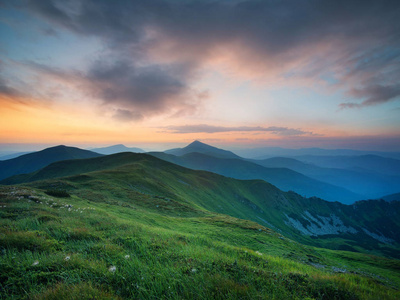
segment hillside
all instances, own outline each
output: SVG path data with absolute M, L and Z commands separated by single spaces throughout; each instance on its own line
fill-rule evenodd
M 170 154 L 177 156 L 181 156 L 186 154 L 195 153 L 199 153 L 215 157 L 222 158 L 240 159 L 240 157 L 233 153 L 233 152 L 217 148 L 198 141 L 195 141 L 183 148 L 177 148 L 164 151 L 165 153 Z
M 394 193 L 399 191 L 400 176 L 388 175 L 380 173 L 378 169 L 374 172 L 360 168 L 356 170 L 352 170 L 344 168 L 334 167 L 322 167 L 309 163 L 305 163 L 297 159 L 284 157 L 275 157 L 263 160 L 250 160 L 253 162 L 265 167 L 274 168 L 288 168 L 312 178 L 328 183 L 345 188 L 353 192 L 364 196 L 364 199 L 374 199 L 384 195 Z
M 297 159 L 307 163 L 311 163 L 317 165 L 321 167 L 330 168 L 339 168 L 353 170 L 359 170 L 368 171 L 377 174 L 383 174 L 395 176 L 400 176 L 400 160 L 398 159 L 388 158 L 375 155 L 347 156 L 321 156 L 305 155 L 307 156 L 302 156 L 294 157 Z
M 90 149 L 90 151 L 106 155 L 118 153 L 127 152 L 142 153 L 146 151 L 136 147 L 126 147 L 125 145 L 119 144 L 118 145 L 114 145 L 106 147 L 96 148 Z
M 277 147 L 259 147 L 261 148 L 245 149 L 236 149 L 234 152 L 240 156 L 245 157 L 251 159 L 257 159 L 261 160 L 270 158 L 275 157 L 284 157 L 293 158 L 301 156 L 354 156 L 375 155 L 383 157 L 388 158 L 400 159 L 400 152 L 369 151 L 363 150 L 341 149 L 337 149 L 309 148 L 302 148 L 296 149 Z
M 360 195 L 340 187 L 329 184 L 309 177 L 287 168 L 267 168 L 252 162 L 241 159 L 225 159 L 211 156 L 199 153 L 191 153 L 180 156 L 174 156 L 159 152 L 151 152 L 149 154 L 167 161 L 186 167 L 197 170 L 205 170 L 229 177 L 240 179 L 262 179 L 276 186 L 280 189 L 286 191 L 292 190 L 306 197 L 316 196 L 329 201 L 338 201 L 344 203 L 351 203 L 364 198 Z
M 11 159 L 16 158 L 22 155 L 27 154 L 32 152 L 15 152 L 13 153 L 1 156 L 0 157 L 0 161 L 8 160 Z
M 0 180 L 14 175 L 30 173 L 40 169 L 46 166 L 51 163 L 58 161 L 70 159 L 80 159 L 96 157 L 101 156 L 100 154 L 85 150 L 73 147 L 61 146 L 57 146 L 55 147 L 49 148 L 39 151 L 23 155 L 16 158 L 11 159 L 3 161 L 0 161 Z
M 384 200 L 387 201 L 400 201 L 400 193 L 394 193 L 396 194 L 387 195 L 381 198 Z
M 182 299 L 306 299 L 395 299 L 399 297 L 400 265 L 398 260 L 354 252 L 361 251 L 389 256 L 395 254 L 399 241 L 399 202 L 367 201 L 350 206 L 313 199 L 306 199 L 294 193 L 286 193 L 261 180 L 241 181 L 202 171 L 195 171 L 174 165 L 145 154 L 122 153 L 114 155 L 84 160 L 54 163 L 40 171 L 41 177 L 54 178 L 17 186 L 0 186 L 0 244 L 3 248 L 1 260 L 0 286 L 5 297 L 51 298 L 76 297 L 83 299 L 116 299 L 120 298 L 151 299 L 164 297 Z M 353 252 L 322 249 L 300 244 L 292 239 L 334 247 L 351 247 Z M 387 217 L 388 212 L 392 214 L 390 222 Z M 291 238 L 284 237 L 270 227 Z M 68 177 L 56 178 L 67 173 Z
M 91 199 L 102 198 L 115 192 L 124 199 L 132 191 L 174 199 L 202 210 L 207 210 L 253 221 L 276 230 L 297 241 L 314 245 L 363 251 L 368 249 L 373 253 L 383 253 L 387 255 L 396 255 L 391 245 L 400 242 L 400 238 L 395 228 L 400 228 L 400 218 L 395 218 L 399 211 L 399 202 L 390 203 L 383 201 L 362 201 L 350 206 L 344 205 L 337 202 L 332 203 L 315 198 L 304 198 L 293 192 L 284 193 L 272 185 L 261 180 L 243 181 L 225 177 L 212 173 L 187 169 L 145 154 L 122 153 L 113 155 L 89 159 L 56 162 L 34 173 L 15 177 L 17 179 L 28 181 L 51 179 L 69 175 L 61 184 L 69 190 L 81 185 L 85 189 L 90 188 Z M 42 188 L 43 184 L 39 181 L 30 185 Z M 58 187 L 57 179 L 50 186 Z M 389 214 L 395 214 L 392 218 L 387 218 Z

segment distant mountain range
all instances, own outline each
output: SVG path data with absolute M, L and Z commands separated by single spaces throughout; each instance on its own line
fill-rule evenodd
M 165 209 L 165 213 L 179 215 L 180 211 L 197 213 L 211 211 L 253 221 L 279 232 L 294 240 L 312 245 L 351 251 L 369 251 L 399 258 L 396 248 L 400 241 L 400 202 L 396 201 L 391 202 L 371 200 L 358 202 L 349 206 L 336 202 L 332 203 L 316 198 L 305 198 L 293 192 L 283 192 L 274 186 L 261 180 L 238 180 L 203 171 L 195 171 L 175 165 L 147 154 L 121 153 L 107 156 L 84 159 L 55 162 L 31 174 L 15 176 L 15 183 L 22 182 L 26 185 L 43 189 L 56 187 L 65 190 L 72 195 L 76 194 L 88 201 L 102 201 L 109 195 L 119 195 L 115 198 L 131 199 L 135 205 L 148 205 L 137 200 L 151 198 L 157 199 L 158 203 L 153 209 Z M 9 177 L 8 183 L 12 183 Z
M 307 155 L 316 156 L 355 156 L 370 155 L 374 155 L 391 158 L 400 159 L 400 152 L 367 151 L 356 150 L 346 149 L 332 149 L 310 148 L 291 149 L 278 147 L 260 147 L 262 148 L 244 149 L 237 149 L 233 152 L 242 157 L 256 159 L 263 159 L 275 157 L 294 157 Z
M 151 152 L 149 154 L 173 163 L 196 170 L 203 170 L 238 179 L 262 179 L 272 184 L 285 191 L 291 190 L 307 197 L 316 196 L 329 201 L 339 201 L 343 203 L 353 203 L 354 201 L 363 199 L 363 197 L 343 188 L 331 185 L 311 178 L 287 168 L 267 168 L 251 162 L 241 159 L 232 159 L 216 157 L 196 152 L 188 153 L 181 156 L 175 156 L 160 152 Z
M 33 153 L 31 152 L 15 152 L 13 153 L 1 156 L 0 157 L 0 161 L 12 159 L 20 156 L 23 155 L 30 153 Z
M 338 168 L 357 171 L 366 171 L 377 174 L 383 174 L 396 176 L 400 175 L 400 160 L 396 159 L 383 157 L 375 155 L 339 156 L 318 156 L 309 155 L 305 156 L 297 156 L 296 159 L 300 160 L 306 163 L 313 164 L 326 168 Z
M 261 160 L 250 160 L 253 162 L 260 165 L 271 168 L 288 168 L 315 179 L 338 186 L 343 187 L 358 194 L 362 194 L 364 199 L 373 199 L 380 196 L 397 192 L 400 190 L 400 167 L 396 166 L 400 161 L 388 158 L 384 158 L 375 156 L 335 157 L 316 157 L 306 156 L 310 159 L 305 159 L 305 162 L 293 158 L 281 157 L 277 157 Z M 320 165 L 325 165 L 330 167 L 322 167 L 317 164 L 321 161 L 324 162 L 325 158 L 330 164 L 321 163 Z M 374 166 L 375 172 L 369 167 L 369 166 Z M 372 158 L 370 162 L 368 158 Z M 380 165 L 380 168 L 375 165 Z M 386 163 L 393 163 L 388 165 Z
M 79 148 L 63 146 L 58 146 L 49 148 L 39 151 L 27 154 L 8 160 L 0 161 L 0 180 L 14 175 L 23 174 L 33 172 L 42 168 L 46 166 L 51 163 L 58 161 L 72 159 L 80 159 L 97 157 L 102 155 L 100 154 L 86 150 L 79 149 Z
M 239 179 L 263 179 L 286 191 L 292 190 L 305 196 L 317 196 L 326 200 L 350 203 L 362 199 L 374 199 L 388 194 L 397 193 L 400 189 L 400 160 L 373 155 L 351 156 L 319 156 L 315 155 L 299 156 L 295 158 L 287 157 L 277 157 L 259 160 L 241 158 L 231 152 L 216 148 L 197 141 L 183 148 L 164 151 L 168 154 L 174 154 L 180 158 L 167 157 L 159 153 L 151 153 L 156 156 L 180 165 L 194 169 L 206 170 Z M 227 159 L 234 157 L 235 161 L 222 161 L 214 158 Z M 200 153 L 211 157 L 198 156 L 194 155 L 186 156 L 194 153 Z M 340 150 L 341 152 L 354 153 L 360 153 L 352 150 Z M 312 148 L 315 153 L 321 149 Z M 263 169 L 253 165 L 262 165 Z M 296 153 L 292 149 L 290 153 Z
M 139 148 L 133 147 L 125 147 L 127 146 L 120 144 L 116 144 L 118 145 L 114 145 L 106 147 L 97 148 L 89 149 L 90 151 L 106 155 L 124 152 L 131 152 L 140 153 L 144 153 L 145 151 Z
M 349 156 L 336 156 L 306 155 L 294 157 L 275 157 L 261 160 L 251 159 L 245 159 L 229 151 L 217 148 L 198 141 L 194 142 L 185 147 L 173 149 L 163 152 L 153 152 L 152 155 L 173 163 L 196 170 L 203 170 L 238 179 L 262 179 L 285 191 L 293 191 L 307 197 L 315 196 L 330 201 L 338 201 L 342 203 L 352 203 L 357 200 L 370 199 L 390 199 L 383 196 L 399 193 L 400 189 L 400 160 L 375 155 Z M 24 176 L 15 178 L 7 178 L 14 175 L 24 174 L 36 171 L 53 162 L 79 158 L 88 158 L 100 156 L 98 152 L 105 154 L 119 152 L 144 152 L 138 148 L 129 148 L 121 144 L 108 147 L 92 149 L 93 151 L 84 150 L 72 147 L 59 146 L 23 155 L 13 159 L 0 161 L 0 180 L 7 179 L 3 182 L 20 182 Z M 33 178 L 41 179 L 40 174 L 30 175 Z
M 170 154 L 177 156 L 180 156 L 191 153 L 200 153 L 208 155 L 219 158 L 229 158 L 238 159 L 242 158 L 232 152 L 214 147 L 203 143 L 199 141 L 195 141 L 183 148 L 177 148 L 164 151 L 165 153 Z

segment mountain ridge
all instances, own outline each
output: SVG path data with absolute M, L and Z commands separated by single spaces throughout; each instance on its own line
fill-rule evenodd
M 81 159 L 101 156 L 101 154 L 78 148 L 62 145 L 51 147 L 43 150 L 22 155 L 16 158 L 11 159 L 3 161 L 0 161 L 0 180 L 16 175 L 20 174 L 29 173 L 40 169 L 53 162 L 68 159 Z
M 105 155 L 114 154 L 116 153 L 127 152 L 144 153 L 145 151 L 140 148 L 134 147 L 128 147 L 122 144 L 117 144 L 115 145 L 107 146 L 105 147 L 101 147 L 89 149 L 90 151 L 98 153 Z
M 371 199 L 378 198 L 384 195 L 395 193 L 399 191 L 400 176 L 391 175 L 372 172 L 369 170 L 364 170 L 360 168 L 356 169 L 347 169 L 336 167 L 322 167 L 311 162 L 304 162 L 294 158 L 282 157 L 274 157 L 263 160 L 248 160 L 250 161 L 266 167 L 285 167 L 293 170 L 312 178 L 328 183 L 345 188 L 360 195 L 364 195 L 366 199 Z
M 243 180 L 248 179 L 261 179 L 273 184 L 279 188 L 286 191 L 292 190 L 300 194 L 308 196 L 316 196 L 331 201 L 336 201 L 339 199 L 345 203 L 349 203 L 363 199 L 362 195 L 358 195 L 343 188 L 334 186 L 308 177 L 295 171 L 285 168 L 267 168 L 246 160 L 233 158 L 223 158 L 215 157 L 202 153 L 189 153 L 179 156 L 170 156 L 170 154 L 159 152 L 149 152 L 149 154 L 176 164 L 193 169 L 210 171 L 221 175 Z
M 400 243 L 400 218 L 400 202 L 396 201 L 390 202 L 373 200 L 356 202 L 352 205 L 345 205 L 338 202 L 329 202 L 314 197 L 305 198 L 293 192 L 283 192 L 274 186 L 262 180 L 239 180 L 204 171 L 194 171 L 165 161 L 148 154 L 122 153 L 87 159 L 55 162 L 34 174 L 41 174 L 40 180 L 23 185 L 44 189 L 57 187 L 79 196 L 84 192 L 87 200 L 96 201 L 108 195 L 119 195 L 118 198 L 129 197 L 132 192 L 159 198 L 167 205 L 171 200 L 196 209 L 206 210 L 229 215 L 234 217 L 253 221 L 273 229 L 299 242 L 321 247 L 355 251 L 364 251 L 392 256 L 397 254 L 392 245 Z M 85 191 L 90 186 L 90 193 Z
M 164 151 L 165 153 L 170 154 L 177 156 L 181 156 L 186 154 L 193 153 L 197 152 L 198 153 L 208 154 L 215 157 L 224 158 L 240 158 L 239 156 L 230 151 L 218 148 L 201 142 L 197 140 L 196 140 L 183 148 L 177 148 Z

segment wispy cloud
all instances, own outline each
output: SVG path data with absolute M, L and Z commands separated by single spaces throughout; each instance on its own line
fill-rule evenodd
M 395 84 L 391 85 L 373 85 L 360 89 L 351 89 L 350 94 L 357 98 L 367 98 L 360 103 L 353 102 L 343 103 L 340 104 L 340 108 L 344 109 L 345 108 L 358 108 L 380 104 L 388 102 L 400 96 L 400 84 Z
M 109 86 L 104 90 L 98 87 L 98 98 L 118 101 L 127 105 L 154 107 L 153 111 L 164 112 L 176 102 L 178 107 L 191 101 L 183 101 L 193 84 L 193 75 L 209 64 L 214 66 L 223 65 L 222 69 L 250 78 L 256 77 L 271 81 L 279 77 L 286 83 L 293 81 L 317 81 L 347 91 L 351 98 L 348 103 L 341 104 L 342 109 L 378 104 L 399 99 L 400 79 L 400 66 L 399 61 L 400 3 L 396 0 L 367 1 L 363 0 L 260 1 L 256 0 L 240 1 L 179 1 L 159 0 L 137 1 L 107 1 L 91 0 L 67 2 L 56 0 L 28 1 L 27 10 L 45 20 L 57 29 L 66 30 L 85 37 L 94 37 L 102 40 L 110 53 L 107 65 L 92 65 L 86 77 L 94 83 L 107 80 Z M 336 83 L 322 80 L 327 74 L 333 75 Z M 378 91 L 370 88 L 371 81 L 376 86 L 386 87 Z M 361 92 L 353 92 L 354 86 Z M 181 65 L 187 66 L 183 73 Z
M 113 118 L 119 121 L 127 122 L 132 121 L 137 121 L 143 119 L 143 116 L 139 113 L 133 111 L 120 109 L 117 109 L 114 115 L 113 114 Z
M 259 126 L 253 127 L 246 126 L 232 127 L 216 126 L 204 124 L 200 124 L 196 125 L 170 126 L 165 128 L 173 133 L 183 134 L 190 133 L 210 133 L 233 132 L 269 132 L 273 134 L 284 136 L 314 135 L 312 132 L 304 131 L 300 129 L 296 129 L 284 127 L 275 127 L 277 126 L 263 127 Z
M 207 91 L 198 91 L 190 87 L 187 81 L 190 77 L 190 73 L 184 65 L 141 65 L 126 59 L 116 60 L 107 56 L 92 62 L 87 70 L 64 69 L 39 63 L 33 61 L 13 62 L 21 68 L 33 73 L 49 86 L 56 85 L 58 89 L 61 83 L 65 91 L 74 90 L 88 98 L 96 100 L 103 106 L 109 106 L 111 111 L 117 109 L 117 111 L 112 118 L 123 121 L 130 120 L 140 120 L 146 117 L 161 113 L 180 114 L 180 115 L 190 113 L 196 110 L 196 105 L 208 97 Z M 45 98 L 51 98 L 53 89 L 41 89 L 41 95 Z M 31 89 L 32 94 L 36 88 L 29 86 L 25 90 Z M 0 77 L 0 93 L 2 88 Z M 4 84 L 4 90 L 8 87 Z M 7 93 L 13 91 L 9 89 Z

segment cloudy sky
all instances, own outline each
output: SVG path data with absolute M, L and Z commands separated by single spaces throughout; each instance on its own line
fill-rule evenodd
M 252 147 L 263 146 L 345 148 L 400 151 L 400 1 L 338 0 L 278 0 L 250 1 L 128 0 L 124 1 L 92 0 L 66 0 L 14 1 L 0 0 L 0 143 L 93 144 L 103 145 L 121 143 L 132 146 L 183 143 L 197 139 L 216 145 Z

